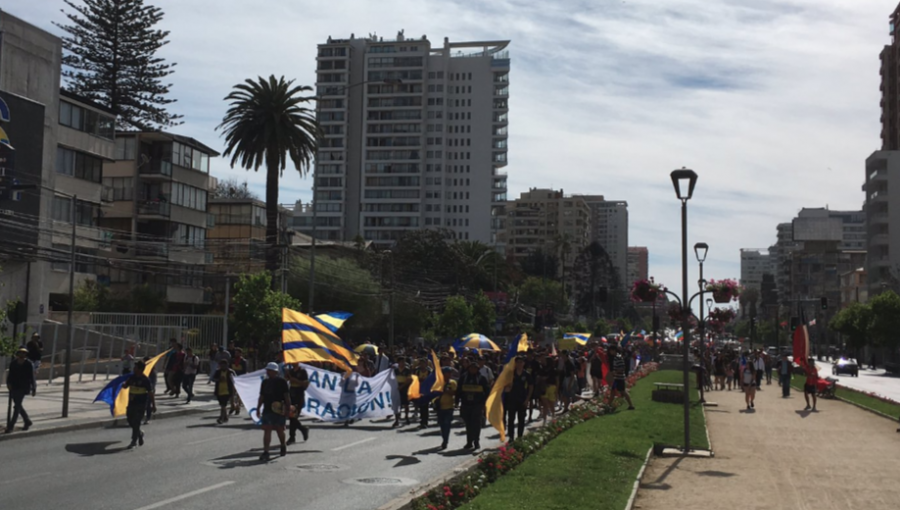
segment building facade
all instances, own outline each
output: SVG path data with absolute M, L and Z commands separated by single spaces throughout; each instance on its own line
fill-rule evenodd
M 632 285 L 636 280 L 649 280 L 649 270 L 648 266 L 649 252 L 647 247 L 628 247 L 627 256 L 628 261 L 627 263 L 628 269 L 627 278 L 624 283 L 628 287 Z
M 111 262 L 108 276 L 112 291 L 125 290 L 135 285 L 147 284 L 166 299 L 173 311 L 195 311 L 197 306 L 211 304 L 211 296 L 204 281 L 207 266 L 212 263 L 212 254 L 206 248 L 207 231 L 210 221 L 207 211 L 209 184 L 209 159 L 219 155 L 216 151 L 191 138 L 159 131 L 149 132 L 117 132 L 115 147 L 115 161 L 104 165 L 103 172 L 104 183 L 111 191 L 113 201 L 101 220 L 101 226 L 113 232 L 113 256 L 122 260 Z
M 455 238 L 502 245 L 503 214 L 507 191 L 506 176 L 509 102 L 510 59 L 506 48 L 510 41 L 451 42 L 445 38 L 442 46 L 433 46 L 426 37 L 407 38 L 402 31 L 392 41 L 373 35 L 361 38 L 331 39 L 317 47 L 317 117 L 323 132 L 314 173 L 314 209 L 303 210 L 295 221 L 304 233 L 312 234 L 314 217 L 316 238 L 350 242 L 358 236 L 381 245 L 389 245 L 401 237 L 405 231 L 423 228 L 447 228 Z
M 841 281 L 841 308 L 845 308 L 854 303 L 866 303 L 868 300 L 868 289 L 867 276 L 865 268 L 861 267 L 850 271 L 845 272 L 840 275 Z
M 882 150 L 900 150 L 900 73 L 900 43 L 895 32 L 900 26 L 900 4 L 890 16 L 888 35 L 890 36 L 890 44 L 883 48 L 880 54 L 881 127 Z
M 776 266 L 774 257 L 768 253 L 764 253 L 765 250 L 757 249 L 741 249 L 741 275 L 740 284 L 746 289 L 754 289 L 758 292 L 761 291 L 761 286 L 764 274 L 775 274 L 775 270 Z
M 507 208 L 506 254 L 521 263 L 533 253 L 540 252 L 555 256 L 560 260 L 559 272 L 570 269 L 579 252 L 590 243 L 591 223 L 591 210 L 581 196 L 566 196 L 563 190 L 539 189 L 534 188 L 522 193 L 519 198 L 510 202 Z
M 627 287 L 628 265 L 628 207 L 626 201 L 608 200 L 602 196 L 590 195 L 583 195 L 582 197 L 591 209 L 591 242 L 597 241 L 608 254 L 618 274 L 623 286 Z
M 866 161 L 864 190 L 865 194 L 865 211 L 869 227 L 867 233 L 868 261 L 866 266 L 869 295 L 877 295 L 884 287 L 897 289 L 900 282 L 900 229 L 900 151 L 875 151 Z

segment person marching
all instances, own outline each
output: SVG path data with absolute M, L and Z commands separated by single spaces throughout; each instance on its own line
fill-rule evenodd
M 745 395 L 745 401 L 748 410 L 755 407 L 755 402 L 754 404 L 756 389 L 756 371 L 752 363 L 745 363 L 741 369 L 741 375 L 740 377 Z
M 394 371 L 400 397 L 401 410 L 405 411 L 406 420 L 406 425 L 410 425 L 409 410 L 409 399 L 408 394 L 409 388 L 412 382 L 412 372 L 406 364 L 406 358 L 400 357 Z M 398 412 L 391 427 L 397 427 L 400 423 L 400 413 Z
M 296 413 L 289 413 L 290 419 L 288 445 L 296 443 L 296 431 L 299 429 L 303 437 L 304 441 L 308 441 L 309 429 L 299 421 L 300 413 L 305 404 L 305 392 L 309 385 L 309 379 L 308 372 L 299 363 L 295 363 L 287 373 L 288 380 L 290 387 L 290 400 L 293 406 L 296 406 Z
M 448 445 L 450 433 L 453 417 L 454 405 L 458 384 L 456 380 L 450 377 L 452 370 L 448 365 L 441 368 L 443 372 L 445 383 L 442 395 L 439 397 L 437 405 L 437 421 L 439 426 L 442 439 L 442 443 L 439 450 L 445 450 Z
M 286 380 L 279 376 L 279 367 L 277 363 L 271 362 L 266 365 L 267 378 L 263 380 L 260 386 L 260 392 L 256 408 L 261 420 L 261 425 L 264 432 L 263 444 L 264 448 L 259 460 L 266 463 L 270 458 L 269 451 L 272 432 L 275 431 L 280 442 L 280 455 L 285 456 L 287 452 L 285 434 L 284 432 L 286 417 L 290 412 L 291 402 L 290 389 Z
M 142 419 L 147 409 L 156 410 L 153 386 L 150 380 L 144 373 L 146 364 L 142 361 L 138 361 L 135 365 L 134 371 L 131 375 L 123 384 L 122 388 L 130 388 L 128 404 L 126 410 L 127 421 L 132 430 L 131 441 L 127 448 L 132 449 L 139 445 L 144 446 L 144 434 L 141 430 Z
M 188 347 L 185 351 L 185 355 L 182 367 L 183 374 L 181 384 L 187 395 L 186 403 L 190 403 L 194 396 L 193 388 L 196 377 L 200 367 L 200 360 L 198 356 L 194 355 L 192 348 Z
M 518 436 L 521 437 L 524 435 L 526 411 L 534 388 L 533 380 L 531 376 L 525 369 L 525 356 L 516 356 L 515 369 L 512 382 L 503 389 L 506 394 L 504 403 L 507 411 L 507 427 L 508 441 L 511 442 L 516 438 L 516 421 L 518 418 Z
M 465 424 L 467 439 L 464 449 L 480 449 L 480 437 L 482 425 L 482 417 L 487 397 L 490 391 L 490 385 L 487 379 L 479 373 L 479 368 L 475 360 L 471 359 L 466 372 L 461 375 L 458 387 L 457 398 L 461 403 L 460 414 Z
M 6 383 L 10 398 L 13 403 L 13 412 L 5 432 L 11 434 L 20 414 L 24 422 L 24 431 L 28 430 L 33 423 L 30 419 L 22 404 L 24 398 L 29 392 L 33 398 L 36 393 L 35 370 L 31 362 L 27 360 L 28 350 L 25 348 L 20 348 L 16 353 L 16 359 L 10 364 Z
M 626 376 L 625 371 L 626 363 L 622 355 L 619 347 L 612 345 L 609 348 L 609 352 L 613 357 L 611 364 L 612 365 L 613 383 L 609 393 L 609 402 L 611 405 L 617 393 L 624 397 L 628 404 L 628 410 L 634 410 L 633 404 L 626 386 Z
M 430 403 L 421 398 L 417 406 L 419 413 L 420 424 L 419 428 L 424 429 L 428 427 L 429 411 L 429 407 Z M 428 364 L 428 360 L 424 357 L 419 359 L 416 375 L 420 382 L 426 380 L 431 373 L 431 369 Z M 437 367 L 435 368 L 439 369 L 441 368 Z
M 234 385 L 234 373 L 228 366 L 228 360 L 221 357 L 218 361 L 218 368 L 212 378 L 215 384 L 214 389 L 214 393 L 219 404 L 220 408 L 220 415 L 217 421 L 218 425 L 228 422 L 230 412 L 226 412 L 229 404 L 236 393 Z
M 234 356 L 230 361 L 231 369 L 235 377 L 236 376 L 247 374 L 247 361 L 243 358 L 242 353 L 243 353 L 241 348 L 236 348 Z M 232 394 L 230 414 L 240 415 L 241 403 L 236 392 Z

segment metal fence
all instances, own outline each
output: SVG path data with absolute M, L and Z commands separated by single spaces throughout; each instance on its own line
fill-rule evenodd
M 79 382 L 87 379 L 96 381 L 99 375 L 107 380 L 120 374 L 122 370 L 122 359 L 129 350 L 137 360 L 145 356 L 153 356 L 166 349 L 170 339 L 176 339 L 186 348 L 191 347 L 201 359 L 205 359 L 205 352 L 212 343 L 222 343 L 226 317 L 219 315 L 186 315 L 91 313 L 80 314 L 75 323 L 71 357 L 71 377 Z M 26 341 L 36 332 L 40 334 L 44 345 L 44 354 L 40 370 L 36 374 L 39 381 L 46 380 L 48 384 L 63 376 L 65 353 L 69 330 L 67 324 L 51 321 L 40 323 L 31 323 L 19 326 L 19 330 L 25 334 Z

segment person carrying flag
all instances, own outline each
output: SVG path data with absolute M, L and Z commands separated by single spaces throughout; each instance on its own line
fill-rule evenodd
M 412 382 L 412 372 L 406 363 L 405 357 L 401 356 L 398 360 L 397 364 L 394 368 L 394 372 L 397 383 L 401 401 L 400 402 L 401 409 L 405 411 L 406 421 L 406 425 L 410 425 L 409 410 L 409 389 Z M 400 425 L 400 413 L 398 412 L 391 427 L 396 427 Z
M 465 424 L 467 439 L 464 449 L 480 449 L 480 440 L 483 412 L 490 389 L 490 385 L 487 379 L 479 373 L 479 368 L 473 356 L 465 373 L 461 375 L 458 385 L 457 398 L 460 403 L 460 414 Z
M 451 367 L 445 366 L 440 369 L 443 371 L 445 383 L 442 394 L 438 399 L 437 408 L 437 419 L 442 439 L 442 443 L 438 450 L 445 450 L 448 445 L 450 433 L 453 417 L 454 405 L 458 384 L 456 380 L 450 377 L 451 371 Z
M 420 429 L 428 428 L 429 408 L 430 403 L 423 399 L 416 404 L 419 412 L 420 425 Z M 428 361 L 424 356 L 418 360 L 418 367 L 416 371 L 416 375 L 419 381 L 425 381 L 430 376 L 432 371 L 428 364 Z
M 156 410 L 153 386 L 150 380 L 145 374 L 145 361 L 138 361 L 132 374 L 123 384 L 122 388 L 129 388 L 128 403 L 126 411 L 127 421 L 132 430 L 131 441 L 127 448 L 132 449 L 139 445 L 144 446 L 144 434 L 141 430 L 142 419 L 147 409 Z
M 525 369 L 526 360 L 524 356 L 518 355 L 515 360 L 515 369 L 511 384 L 506 385 L 504 389 L 506 396 L 504 403 L 506 407 L 507 417 L 507 424 L 506 429 L 508 436 L 508 441 L 511 442 L 516 438 L 516 422 L 518 418 L 518 437 L 524 436 L 526 410 L 534 388 L 533 378 Z

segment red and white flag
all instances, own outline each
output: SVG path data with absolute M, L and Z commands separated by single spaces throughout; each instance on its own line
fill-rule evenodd
M 810 321 L 809 321 L 808 325 L 811 327 L 816 325 L 816 320 L 815 318 Z
M 804 325 L 800 325 L 795 330 L 793 334 L 793 362 L 805 368 L 806 368 L 809 351 L 809 340 L 807 327 Z

